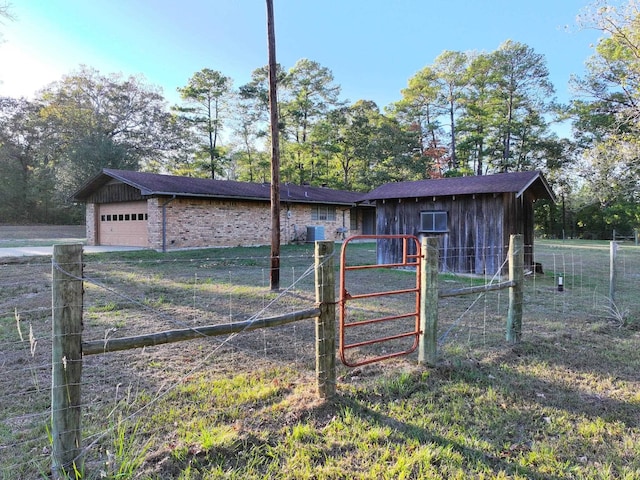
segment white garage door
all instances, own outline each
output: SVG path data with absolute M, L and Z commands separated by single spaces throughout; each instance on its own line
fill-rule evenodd
M 140 246 L 148 247 L 148 225 L 147 202 L 142 200 L 141 202 L 129 202 L 106 204 L 100 204 L 98 210 L 98 219 L 99 223 L 98 238 L 98 245 L 105 245 Z

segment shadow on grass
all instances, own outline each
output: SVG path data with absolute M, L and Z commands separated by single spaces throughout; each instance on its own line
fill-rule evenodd
M 623 342 L 608 338 L 607 347 L 585 344 L 583 338 L 581 350 L 572 350 L 561 343 L 552 341 L 524 342 L 512 348 L 505 349 L 503 353 L 491 361 L 492 372 L 504 388 L 520 395 L 527 395 L 541 405 L 565 410 L 592 418 L 602 417 L 607 420 L 621 421 L 628 428 L 640 428 L 640 412 L 637 402 L 615 399 L 610 396 L 620 390 L 620 382 L 638 382 L 637 372 L 633 366 L 640 364 L 637 352 L 629 341 Z M 528 369 L 532 373 L 523 373 Z M 516 368 L 519 372 L 514 374 Z
M 386 440 L 403 446 L 409 440 L 415 440 L 422 444 L 429 443 L 445 448 L 449 448 L 464 457 L 464 465 L 460 465 L 461 468 L 471 467 L 476 468 L 480 464 L 493 473 L 504 472 L 510 475 L 523 475 L 530 479 L 549 480 L 562 478 L 546 473 L 542 473 L 534 469 L 517 465 L 498 455 L 491 454 L 484 451 L 467 446 L 460 442 L 453 441 L 424 428 L 400 421 L 390 416 L 374 410 L 353 399 L 341 399 L 341 408 L 349 407 L 360 416 L 363 420 L 372 422 L 382 427 L 386 426 L 391 428 L 397 433 L 397 437 Z M 504 456 L 508 456 L 508 452 L 504 452 Z

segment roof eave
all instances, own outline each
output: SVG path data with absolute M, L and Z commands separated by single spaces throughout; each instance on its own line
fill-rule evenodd
M 522 196 L 535 182 L 539 180 L 542 184 L 548 196 L 548 199 L 555 203 L 556 199 L 554 194 L 548 183 L 544 177 L 539 171 L 520 191 L 516 192 L 516 199 Z
M 200 194 L 180 192 L 160 191 L 140 191 L 143 196 L 177 196 L 199 198 L 210 198 L 232 200 L 262 201 L 266 202 L 270 201 L 270 198 L 253 196 L 235 196 L 211 194 Z M 322 204 L 346 206 L 354 206 L 356 202 L 343 202 L 320 200 L 304 199 L 300 199 L 288 197 L 284 198 L 280 197 L 280 203 L 293 203 L 316 204 Z

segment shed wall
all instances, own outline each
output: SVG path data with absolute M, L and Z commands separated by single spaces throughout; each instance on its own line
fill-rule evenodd
M 427 235 L 439 238 L 441 256 L 440 270 L 444 271 L 493 275 L 501 269 L 507 253 L 509 235 L 513 233 L 522 233 L 523 226 L 517 215 L 522 209 L 514 194 L 491 194 L 489 195 L 472 195 L 379 201 L 377 207 L 377 230 L 379 234 L 407 234 L 419 237 Z M 425 233 L 420 230 L 420 211 L 444 211 L 448 212 L 448 231 L 443 233 Z M 378 262 L 383 263 L 394 263 L 401 257 L 401 246 L 399 241 L 378 241 Z

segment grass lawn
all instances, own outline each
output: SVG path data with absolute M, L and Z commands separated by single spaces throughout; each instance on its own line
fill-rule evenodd
M 312 321 L 238 335 L 86 357 L 83 369 L 83 445 L 86 449 L 85 478 L 282 479 L 415 479 L 427 478 L 542 479 L 640 479 L 640 303 L 636 298 L 640 248 L 622 247 L 615 312 L 603 299 L 609 291 L 608 243 L 537 241 L 536 260 L 543 264 L 544 274 L 526 276 L 523 342 L 512 347 L 503 340 L 506 293 L 492 293 L 482 297 L 441 299 L 438 309 L 442 335 L 437 368 L 419 368 L 416 354 L 356 368 L 338 367 L 337 397 L 325 403 L 316 398 L 314 380 L 314 329 Z M 282 287 L 297 283 L 281 295 L 268 290 L 269 248 L 195 250 L 163 254 L 149 251 L 85 255 L 85 337 L 90 340 L 245 319 L 261 310 L 266 316 L 313 305 L 313 274 L 302 277 L 314 260 L 312 245 L 282 246 Z M 47 427 L 50 314 L 50 261 L 38 258 L 17 260 L 1 265 L 0 322 L 0 468 L 3 478 L 45 478 L 49 467 Z M 358 287 L 403 285 L 412 281 L 412 272 L 376 272 L 358 279 Z M 399 303 L 369 300 L 353 307 L 364 315 L 398 311 Z M 369 262 L 376 256 L 372 244 L 353 244 L 354 261 Z M 477 279 L 447 274 L 440 278 L 447 288 L 477 283 Z M 564 292 L 556 290 L 558 276 L 564 276 Z

